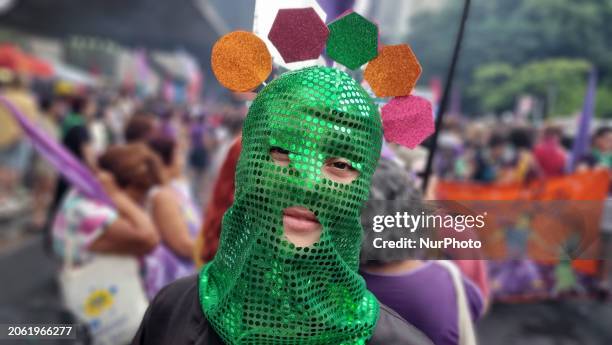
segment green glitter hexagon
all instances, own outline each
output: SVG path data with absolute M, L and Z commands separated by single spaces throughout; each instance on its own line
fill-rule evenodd
M 377 26 L 357 13 L 353 12 L 329 24 L 329 34 L 326 47 L 326 52 L 330 58 L 352 70 L 354 70 L 376 57 L 378 50 L 378 30 Z

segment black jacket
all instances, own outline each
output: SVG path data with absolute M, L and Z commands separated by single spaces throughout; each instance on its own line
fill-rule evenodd
M 132 343 L 134 345 L 225 345 L 216 333 L 204 315 L 201 309 L 198 296 L 198 281 L 197 276 L 191 276 L 179 280 L 163 289 L 159 293 L 151 303 L 144 317 L 140 327 Z M 404 320 L 397 314 L 386 306 L 381 305 L 380 314 L 373 337 L 368 341 L 367 345 L 434 345 L 431 341 L 422 333 Z

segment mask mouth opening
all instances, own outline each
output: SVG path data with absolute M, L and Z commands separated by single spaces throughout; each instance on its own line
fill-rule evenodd
M 296 205 L 284 209 L 282 213 L 282 219 L 284 235 L 288 241 L 297 247 L 308 247 L 319 241 L 320 239 L 323 228 L 315 213 L 306 207 Z

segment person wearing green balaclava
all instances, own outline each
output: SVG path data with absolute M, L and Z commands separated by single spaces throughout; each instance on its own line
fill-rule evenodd
M 133 344 L 219 344 L 236 345 L 311 344 L 315 345 L 364 344 L 431 344 L 426 337 L 377 300 L 366 288 L 364 281 L 357 273 L 362 232 L 359 213 L 369 194 L 370 180 L 379 158 L 382 139 L 382 127 L 378 109 L 364 89 L 345 72 L 326 67 L 311 67 L 281 75 L 258 94 L 248 112 L 243 129 L 243 147 L 236 170 L 236 189 L 234 203 L 224 216 L 219 249 L 214 259 L 203 268 L 198 278 L 189 278 L 176 282 L 161 292 L 152 303 Z

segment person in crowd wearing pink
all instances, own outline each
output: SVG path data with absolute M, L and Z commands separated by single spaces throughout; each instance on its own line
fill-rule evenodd
M 144 145 L 134 145 L 110 147 L 97 161 L 101 170 L 98 174 L 99 179 L 114 205 L 110 206 L 99 201 L 87 197 L 75 189 L 70 189 L 62 201 L 56 213 L 52 228 L 53 247 L 55 254 L 66 260 L 67 243 L 72 243 L 70 250 L 74 264 L 84 264 L 97 253 L 105 253 L 142 256 L 154 249 L 159 242 L 159 237 L 152 221 L 145 211 L 138 205 L 143 201 L 151 187 L 160 183 L 162 178 L 157 157 Z
M 543 131 L 541 140 L 534 149 L 534 155 L 542 173 L 543 177 L 551 177 L 562 176 L 565 171 L 567 160 L 567 155 L 564 148 L 561 145 L 562 132 L 560 128 L 553 126 L 548 126 Z
M 160 158 L 163 164 L 163 171 L 167 182 L 153 189 L 149 195 L 147 203 L 147 207 L 158 230 L 162 240 L 161 245 L 146 258 L 147 272 L 147 292 L 151 298 L 163 287 L 179 278 L 193 273 L 195 269 L 193 261 L 193 255 L 197 234 L 201 226 L 201 220 L 198 208 L 190 191 L 188 183 L 184 176 L 184 171 L 186 154 L 176 140 L 166 136 L 158 136 L 149 140 L 149 146 Z

